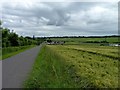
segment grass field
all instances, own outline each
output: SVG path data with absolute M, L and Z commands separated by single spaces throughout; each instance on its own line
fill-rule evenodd
M 110 43 L 120 43 L 120 41 L 117 39 L 120 37 L 111 37 L 103 38 L 105 37 L 99 38 L 85 38 L 81 37 L 83 38 L 49 38 L 53 41 L 65 41 L 66 43 L 64 44 L 78 44 L 82 43 L 91 42 L 92 41 L 93 42 L 97 42 L 106 41 Z
M 2 48 L 2 60 L 6 58 L 10 57 L 19 53 L 31 48 L 35 46 L 36 45 L 31 45 L 27 46 L 23 46 L 15 47 L 10 47 Z
M 117 88 L 118 86 L 118 58 L 117 54 L 118 52 L 117 47 L 104 46 L 100 46 L 92 45 L 91 46 L 87 45 L 46 45 L 45 47 L 44 45 L 36 60 L 32 70 L 27 80 L 25 81 L 24 86 L 24 87 L 31 88 L 85 88 L 89 87 L 100 88 Z

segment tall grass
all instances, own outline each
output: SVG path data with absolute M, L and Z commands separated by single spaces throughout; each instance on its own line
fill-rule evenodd
M 27 88 L 69 88 L 86 87 L 94 87 L 94 85 L 88 80 L 84 77 L 81 77 L 77 76 L 76 72 L 72 65 L 65 61 L 65 59 L 61 56 L 48 47 L 44 46 L 38 56 L 35 62 L 31 73 L 30 74 L 30 75 L 26 81 L 25 80 L 24 87 Z M 79 81 L 82 80 L 82 82 Z M 86 83 L 88 84 L 85 84 Z
M 0 60 L 2 60 L 2 48 L 0 48 Z
M 48 46 L 50 47 L 55 50 L 56 50 L 56 52 L 61 54 L 65 59 L 66 60 L 72 64 L 70 65 L 74 65 L 76 72 L 79 75 L 77 76 L 83 77 L 83 76 L 87 78 L 87 80 L 89 80 L 97 87 L 102 88 L 100 87 L 104 88 L 108 87 L 110 88 L 114 88 L 118 87 L 118 59 L 114 60 L 113 58 L 107 57 L 106 56 L 95 53 L 97 54 L 95 54 L 84 51 L 79 50 L 80 46 L 72 46 L 71 44 L 71 49 L 69 45 L 67 46 L 62 45 L 64 46 L 62 46 L 58 45 L 60 46 Z M 107 46 L 105 51 L 104 49 L 103 55 L 107 49 L 107 48 L 111 49 L 108 47 Z M 86 47 L 81 47 L 84 49 L 87 47 L 85 46 Z M 75 48 L 77 47 L 77 49 L 73 49 Z M 95 50 L 97 51 L 97 47 Z M 102 52 L 100 52 L 101 54 L 102 54 Z
M 118 62 L 117 60 L 113 60 L 113 58 L 110 58 L 99 55 L 81 51 L 73 48 L 75 48 L 75 46 L 70 48 L 70 46 L 67 47 L 66 45 L 46 45 L 48 46 L 44 46 L 36 59 L 32 70 L 28 78 L 25 82 L 24 85 L 25 88 L 87 88 L 91 87 L 96 88 L 117 88 L 118 86 Z

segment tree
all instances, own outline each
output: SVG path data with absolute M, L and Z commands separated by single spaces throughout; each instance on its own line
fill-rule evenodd
M 0 27 L 2 25 L 2 21 L 0 19 Z
M 15 33 L 10 33 L 8 40 L 9 40 L 12 46 L 19 46 L 18 35 Z
M 3 47 L 16 46 L 21 46 L 30 45 L 34 45 L 32 44 L 37 45 L 38 43 L 38 45 L 45 40 L 43 39 L 38 38 L 38 40 L 33 34 L 33 37 L 27 37 L 29 36 L 25 37 L 22 36 L 20 37 L 19 38 L 18 34 L 17 34 L 13 32 L 15 30 L 11 30 L 13 31 L 11 32 L 10 31 L 8 28 L 2 28 L 1 24 L 2 26 L 2 22 L 0 19 L 0 38 L 2 38 L 2 40 L 1 39 L 0 42 L 2 41 L 2 48 Z
M 6 29 L 2 29 L 2 45 L 3 47 L 7 47 L 11 44 L 10 43 L 8 40 L 10 31 L 8 30 L 10 29 L 4 28 Z

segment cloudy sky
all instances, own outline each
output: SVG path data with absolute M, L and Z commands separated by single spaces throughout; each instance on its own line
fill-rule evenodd
M 2 2 L 0 6 L 0 13 L 1 11 L 0 18 L 2 19 L 3 23 L 2 27 L 6 27 L 12 30 L 18 34 L 24 36 L 33 36 L 31 35 L 40 36 L 75 36 L 73 35 L 80 36 L 100 35 L 117 35 L 118 33 L 118 2 L 72 2 L 42 2 L 31 0 L 25 0 L 24 2 L 10 1 Z

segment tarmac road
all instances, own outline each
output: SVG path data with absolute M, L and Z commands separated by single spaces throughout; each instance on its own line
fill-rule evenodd
M 31 49 L 25 51 L 21 53 L 6 59 L 2 61 L 2 88 L 22 88 L 23 81 L 26 79 L 30 72 L 32 68 L 32 66 L 39 52 L 41 46 L 36 46 L 38 47 L 35 47 Z

